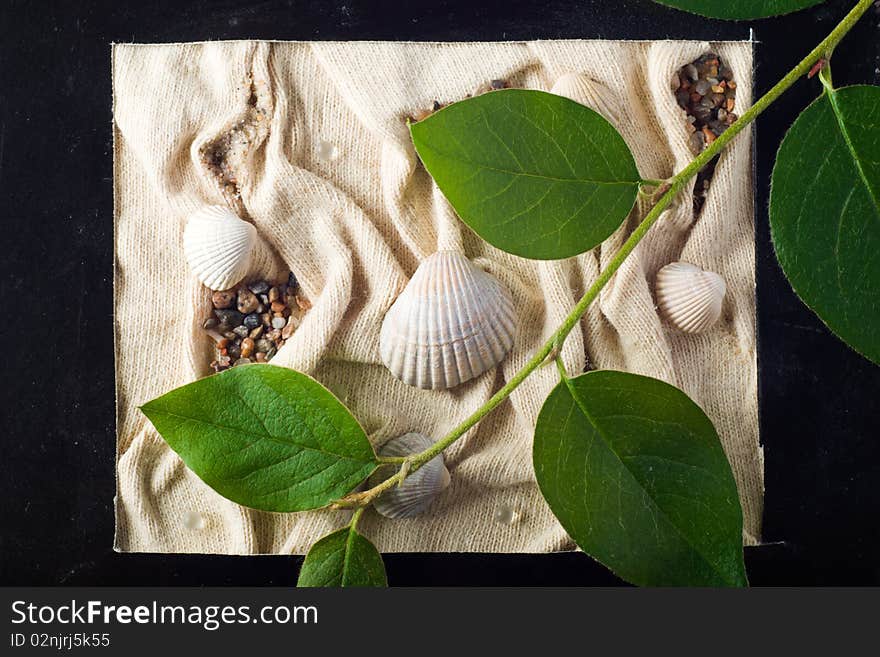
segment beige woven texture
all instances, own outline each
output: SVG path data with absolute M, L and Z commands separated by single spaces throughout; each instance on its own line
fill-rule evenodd
M 416 158 L 403 118 L 421 108 L 461 99 L 492 78 L 505 78 L 512 86 L 548 90 L 562 73 L 584 72 L 597 82 L 599 109 L 617 126 L 633 152 L 643 177 L 665 179 L 691 160 L 684 120 L 670 89 L 673 72 L 709 49 L 718 51 L 736 74 L 739 112 L 751 103 L 752 51 L 750 43 L 543 41 L 502 43 L 248 42 L 113 46 L 116 263 L 115 286 L 118 414 L 116 548 L 122 551 L 220 553 L 303 553 L 319 537 L 347 522 L 347 512 L 273 514 L 249 510 L 221 498 L 187 469 L 137 409 L 140 404 L 209 373 L 212 346 L 198 325 L 210 312 L 209 293 L 189 274 L 180 244 L 187 216 L 203 205 L 224 203 L 219 187 L 200 162 L 199 149 L 250 116 L 248 101 L 253 90 L 266 111 L 268 130 L 251 130 L 250 158 L 237 171 L 243 210 L 261 236 L 252 276 L 280 278 L 293 269 L 314 307 L 272 363 L 314 374 L 347 404 L 375 444 L 411 430 L 439 438 L 480 405 L 521 366 L 558 325 L 648 207 L 643 200 L 623 227 L 595 251 L 563 261 L 539 262 L 512 257 L 485 244 L 458 221 Z M 744 542 L 759 541 L 763 493 L 762 451 L 758 440 L 751 137 L 745 133 L 722 156 L 702 214 L 694 218 L 689 195 L 665 214 L 615 276 L 566 343 L 562 356 L 570 372 L 610 367 L 652 376 L 679 386 L 705 410 L 717 428 L 735 474 L 744 511 Z M 502 406 L 446 452 L 453 482 L 424 517 L 393 522 L 368 512 L 359 525 L 382 551 L 546 552 L 575 549 L 539 494 L 530 460 L 533 429 L 541 404 L 558 378 L 554 367 L 539 369 Z M 519 315 L 516 343 L 501 367 L 450 391 L 422 391 L 400 383 L 380 364 L 378 342 L 381 319 L 420 261 L 441 247 L 461 249 L 511 289 Z M 657 316 L 652 289 L 656 270 L 673 260 L 684 260 L 723 274 L 728 286 L 721 323 L 705 334 L 678 334 Z M 513 510 L 513 522 L 498 522 L 496 514 Z M 322 143 L 336 146 L 339 157 L 330 160 Z

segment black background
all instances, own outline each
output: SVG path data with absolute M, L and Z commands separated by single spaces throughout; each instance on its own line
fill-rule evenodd
M 753 26 L 757 40 L 757 93 L 765 91 L 831 30 L 855 0 L 835 1 L 793 16 L 745 24 L 710 21 L 643 1 L 564 0 L 488 2 L 450 0 L 374 2 L 281 1 L 183 2 L 176 0 L 80 3 L 5 1 L 0 4 L 0 262 L 0 343 L 3 349 L 0 407 L 0 584 L 187 584 L 292 585 L 300 558 L 181 555 L 125 555 L 112 553 L 115 442 L 112 295 L 113 257 L 110 43 L 259 38 L 282 39 L 510 40 L 541 38 L 657 38 L 744 39 Z M 818 92 L 818 81 L 802 81 L 759 120 L 757 131 L 757 254 L 761 432 L 766 462 L 765 546 L 746 550 L 752 584 L 880 584 L 880 435 L 878 417 L 880 370 L 841 344 L 794 296 L 775 261 L 770 243 L 766 207 L 773 156 L 786 127 Z M 618 580 L 584 555 L 387 555 L 391 585 L 614 585 Z M 836 52 L 835 83 L 880 83 L 880 18 L 873 8 Z

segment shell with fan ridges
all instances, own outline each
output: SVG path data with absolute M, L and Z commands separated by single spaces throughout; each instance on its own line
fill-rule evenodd
M 501 361 L 513 345 L 515 333 L 515 313 L 510 293 L 498 280 L 475 265 L 464 255 L 456 251 L 439 251 L 423 261 L 384 318 L 380 335 L 380 355 L 387 368 L 404 383 L 425 389 L 448 389 L 483 374 Z
M 719 274 L 708 271 L 686 262 L 675 262 L 665 266 L 658 272 L 656 282 L 656 294 L 658 306 L 663 315 L 675 326 L 682 331 L 689 333 L 698 333 L 713 327 L 720 317 L 726 289 L 725 281 Z
M 376 511 L 386 517 L 394 519 L 410 518 L 425 512 L 437 496 L 449 485 L 451 478 L 441 453 L 405 478 L 403 483 L 387 491 L 373 502 Z M 435 443 L 431 438 L 419 433 L 408 433 L 388 441 L 379 451 L 379 456 L 394 457 L 408 457 L 430 448 Z M 392 466 L 385 466 L 371 477 L 370 486 L 376 485 L 395 472 Z
M 227 290 L 239 283 L 247 274 L 256 237 L 256 230 L 253 225 L 241 219 L 228 208 L 221 206 L 208 206 L 199 210 L 190 217 L 184 230 L 183 241 L 185 255 L 191 270 L 202 283 L 211 290 Z

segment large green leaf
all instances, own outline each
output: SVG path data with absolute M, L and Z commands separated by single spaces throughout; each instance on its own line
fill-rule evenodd
M 540 489 L 554 514 L 579 547 L 629 582 L 640 585 L 746 586 L 742 543 L 742 515 L 733 475 L 713 426 L 702 410 L 677 388 L 651 378 L 615 371 L 595 371 L 561 382 L 548 396 L 537 421 L 533 452 L 535 472 Z
M 807 108 L 794 123 L 781 145 L 773 172 L 770 211 L 772 236 L 779 262 L 797 294 L 845 342 L 876 363 L 880 363 L 880 200 L 880 87 L 854 86 L 824 94 Z
M 487 93 L 446 107 L 424 120 L 411 125 L 412 140 L 423 163 L 463 221 L 488 242 L 501 249 L 520 256 L 537 259 L 560 259 L 588 251 L 615 231 L 631 211 L 641 182 L 632 154 L 613 126 L 596 112 L 561 96 L 533 90 L 509 89 Z
M 654 0 L 658 3 L 708 17 L 735 20 L 754 19 L 770 17 L 794 12 L 815 5 L 820 4 L 825 0 Z
M 237 367 L 178 388 L 144 405 L 142 409 L 155 427 L 191 470 L 222 495 L 239 504 L 267 511 L 288 512 L 319 508 L 350 492 L 372 473 L 377 464 L 375 454 L 363 430 L 351 414 L 328 390 L 306 375 L 286 368 L 257 364 Z
M 354 528 L 347 527 L 326 536 L 313 545 L 306 557 L 300 571 L 297 583 L 297 587 L 387 587 L 386 573 L 381 555 L 370 541 L 357 532 Z

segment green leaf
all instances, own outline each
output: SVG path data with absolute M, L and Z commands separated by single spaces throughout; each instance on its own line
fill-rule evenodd
M 275 512 L 290 512 L 319 508 L 350 492 L 369 476 L 377 465 L 376 456 L 363 430 L 351 414 L 329 391 L 307 375 L 281 367 L 255 364 L 233 368 L 176 389 L 144 405 L 142 409 L 155 427 L 191 470 L 224 497 L 248 507 Z
M 772 176 L 770 215 L 772 237 L 779 262 L 797 294 L 836 334 L 853 348 L 880 365 L 880 181 L 880 87 L 854 86 L 826 93 L 805 109 L 792 126 L 780 147 Z
M 755 19 L 781 15 L 801 10 L 805 8 L 820 4 L 825 0 L 654 0 L 660 4 L 680 9 L 707 17 L 735 20 Z
M 622 372 L 595 371 L 562 382 L 550 393 L 538 417 L 533 453 L 537 481 L 550 508 L 579 547 L 626 580 L 637 585 L 747 586 L 742 547 L 742 515 L 735 481 L 714 428 L 702 410 L 677 388 L 655 379 Z
M 370 541 L 360 534 L 352 527 L 346 527 L 324 537 L 314 544 L 308 553 L 301 568 L 297 584 L 298 587 L 387 587 L 386 573 L 381 555 Z
M 629 214 L 637 196 L 640 179 L 631 151 L 612 125 L 598 113 L 566 98 L 535 90 L 508 89 L 491 92 L 451 105 L 410 126 L 413 142 L 422 162 L 464 222 L 489 243 L 512 254 L 535 259 L 561 259 L 589 251 L 614 232 Z

